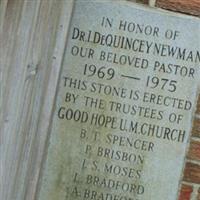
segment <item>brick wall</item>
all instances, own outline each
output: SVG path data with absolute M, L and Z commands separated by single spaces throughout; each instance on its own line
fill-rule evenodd
M 193 124 L 193 129 L 192 129 L 190 146 L 186 157 L 185 170 L 184 168 L 183 178 L 181 186 L 179 200 L 200 200 L 200 94 L 198 100 L 197 108 Z
M 183 174 L 182 182 L 180 186 L 180 191 L 179 200 L 200 200 L 200 95 L 199 95 L 196 112 L 194 119 L 189 149 L 186 158 L 185 166 Z M 164 9 L 165 9 L 186 14 L 195 16 L 200 17 L 200 0 L 151 0 L 147 1 L 141 0 L 134 0 L 139 3 L 144 3 Z
M 159 7 L 170 10 L 178 12 L 180 12 L 197 16 L 200 16 L 200 0 L 157 0 L 156 2 L 156 6 Z

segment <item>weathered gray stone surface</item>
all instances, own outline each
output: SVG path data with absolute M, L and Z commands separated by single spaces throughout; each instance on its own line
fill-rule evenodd
M 200 64 L 199 59 L 200 29 L 199 22 L 194 18 L 168 13 L 164 13 L 126 2 L 111 1 L 93 2 L 79 0 L 75 4 L 68 40 L 61 73 L 47 156 L 42 179 L 39 200 L 172 200 L 176 199 L 191 127 L 192 116 L 195 106 Z
M 18 1 L 2 0 L 0 3 L 0 144 L 0 200 L 35 200 L 36 190 L 47 137 L 51 123 L 52 113 L 57 85 L 64 51 L 67 37 L 68 27 L 70 19 L 73 0 L 53 1 L 45 0 L 22 0 Z

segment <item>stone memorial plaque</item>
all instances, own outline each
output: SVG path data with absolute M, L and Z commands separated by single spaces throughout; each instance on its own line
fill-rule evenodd
M 89 1 L 77 0 L 75 3 L 60 78 L 46 160 L 38 200 L 173 200 L 177 199 L 179 183 L 184 165 L 184 161 L 191 129 L 191 124 L 196 102 L 196 92 L 198 87 L 200 63 L 200 29 L 199 22 L 196 18 L 158 11 L 131 3 L 119 1 Z

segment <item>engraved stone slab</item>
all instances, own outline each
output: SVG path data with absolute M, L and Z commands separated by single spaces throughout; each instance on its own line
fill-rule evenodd
M 113 1 L 85 1 L 79 0 L 75 2 L 68 41 L 61 72 L 48 149 L 47 159 L 44 168 L 39 200 L 176 200 L 178 193 L 178 188 L 183 167 L 185 154 L 188 144 L 191 123 L 196 101 L 196 93 L 199 80 L 200 58 L 200 37 L 199 32 L 200 28 L 199 21 L 195 18 L 158 11 L 127 2 Z

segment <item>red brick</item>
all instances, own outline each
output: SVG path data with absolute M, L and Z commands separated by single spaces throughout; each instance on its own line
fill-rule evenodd
M 195 137 L 199 137 L 200 139 L 200 119 L 195 118 L 193 123 L 192 136 Z
M 183 13 L 187 13 L 193 15 L 200 16 L 200 0 L 157 0 L 156 5 L 158 7 L 159 7 L 170 10 L 175 11 L 181 12 Z
M 189 162 L 187 162 L 185 167 L 183 180 L 187 182 L 193 183 L 200 184 L 200 165 L 191 163 Z
M 179 199 L 180 200 L 190 200 L 191 194 L 193 191 L 193 190 L 192 186 L 187 185 L 183 184 L 181 188 Z
M 190 159 L 200 161 L 200 142 L 192 140 L 190 144 L 189 152 L 188 153 L 187 158 Z

